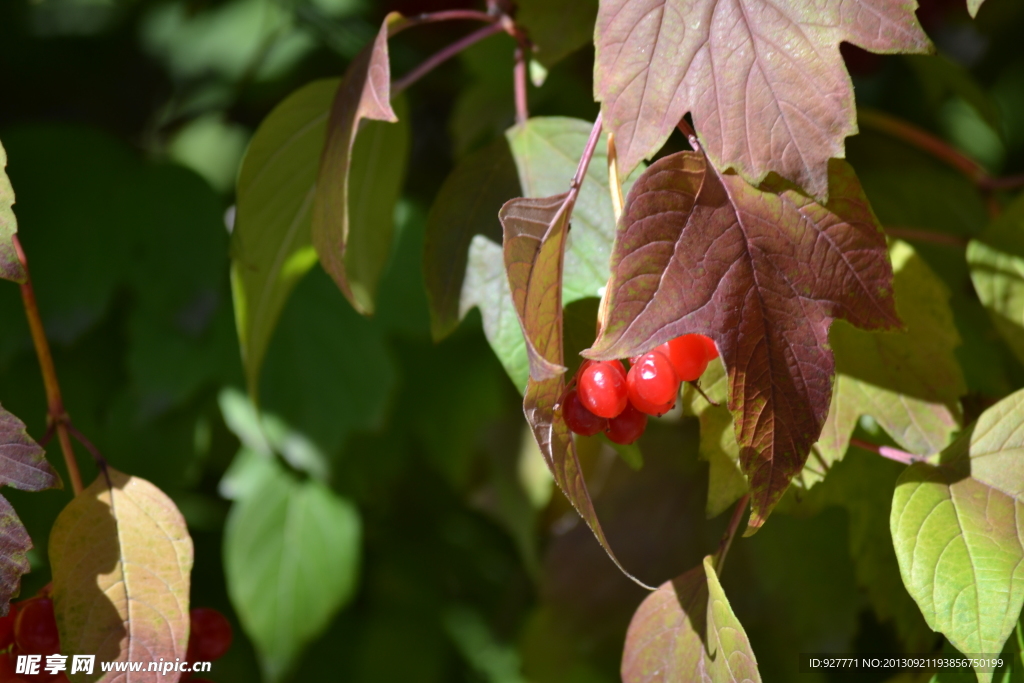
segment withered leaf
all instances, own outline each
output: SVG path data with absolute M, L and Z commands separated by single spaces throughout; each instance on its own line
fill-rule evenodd
M 584 479 L 571 433 L 557 408 L 565 388 L 563 358 L 562 276 L 565 246 L 574 196 L 571 192 L 544 198 L 517 198 L 506 203 L 499 213 L 504 233 L 504 255 L 506 271 L 514 304 L 526 342 L 530 364 L 530 376 L 524 398 L 524 411 L 535 438 L 556 482 L 591 529 L 611 559 L 632 580 L 644 585 L 623 568 L 611 549 L 598 519 Z
M 362 312 L 372 312 L 374 282 L 352 282 L 346 257 L 351 228 L 349 209 L 349 179 L 355 142 L 362 120 L 396 123 L 398 118 L 390 103 L 390 67 L 388 49 L 389 29 L 402 20 L 401 15 L 393 12 L 386 17 L 373 43 L 365 48 L 351 63 L 339 87 L 333 103 L 328 126 L 327 141 L 323 150 L 313 206 L 312 239 L 321 263 L 356 309 Z
M 718 174 L 701 153 L 683 152 L 660 159 L 643 174 L 628 196 L 612 256 L 608 323 L 586 356 L 597 359 L 627 358 L 685 333 L 703 333 L 715 339 L 728 372 L 730 409 L 733 413 L 742 466 L 750 482 L 752 511 L 747 533 L 757 530 L 803 465 L 828 413 L 835 367 L 827 333 L 833 318 L 842 318 L 863 329 L 892 329 L 901 325 L 893 301 L 893 276 L 884 238 L 852 169 L 839 159 L 830 163 L 831 201 L 822 206 L 776 177 L 757 189 L 735 175 Z
M 595 98 L 601 102 L 607 127 L 615 134 L 623 174 L 657 151 L 686 112 L 690 112 L 708 155 L 718 169 L 732 168 L 757 185 L 773 170 L 819 198 L 828 197 L 828 159 L 844 155 L 844 138 L 857 132 L 852 84 L 838 49 L 843 40 L 875 52 L 927 52 L 931 45 L 914 14 L 915 0 L 799 0 L 780 4 L 764 0 L 602 0 L 596 26 Z

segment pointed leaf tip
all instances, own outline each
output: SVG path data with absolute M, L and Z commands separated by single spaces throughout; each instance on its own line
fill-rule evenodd
M 758 529 L 803 465 L 822 428 L 831 400 L 834 362 L 828 342 L 828 328 L 836 317 L 867 329 L 891 329 L 901 326 L 892 295 L 893 276 L 884 238 L 850 166 L 836 159 L 832 165 L 832 200 L 823 206 L 776 178 L 755 189 L 737 175 L 719 175 L 698 152 L 683 152 L 660 159 L 643 174 L 629 194 L 612 254 L 612 276 L 608 285 L 608 321 L 592 348 L 583 355 L 597 359 L 626 358 L 686 333 L 700 332 L 714 338 L 728 372 L 729 408 L 733 412 L 742 468 L 750 483 L 752 498 L 748 534 Z

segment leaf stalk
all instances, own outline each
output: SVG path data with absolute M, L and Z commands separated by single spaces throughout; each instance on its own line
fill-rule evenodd
M 883 457 L 909 466 L 916 462 L 921 462 L 926 460 L 928 456 L 921 456 L 898 449 L 887 446 L 874 444 L 857 438 L 851 438 L 849 444 L 853 446 L 875 453 Z
M 714 558 L 713 564 L 717 575 L 721 577 L 724 566 L 726 557 L 730 549 L 734 538 L 742 520 L 750 499 L 750 494 L 748 493 L 738 500 L 727 528 L 720 543 Z
M 25 281 L 20 287 L 33 342 L 40 366 L 48 402 L 47 423 L 47 433 L 54 429 L 59 442 L 73 490 L 76 496 L 82 491 L 83 487 L 80 473 L 71 442 L 68 430 L 69 418 L 64 406 L 52 355 L 41 318 L 26 257 L 17 235 L 14 235 L 13 242 L 17 255 L 26 275 Z
M 392 84 L 392 99 L 435 68 L 441 64 L 477 42 L 504 30 L 503 26 L 499 23 L 492 23 L 480 29 L 447 46 L 430 57 Z

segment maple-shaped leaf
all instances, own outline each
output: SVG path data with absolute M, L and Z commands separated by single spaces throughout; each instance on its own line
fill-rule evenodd
M 558 404 L 565 390 L 563 356 L 562 278 L 566 242 L 575 193 L 571 192 L 544 198 L 517 198 L 506 203 L 499 212 L 504 234 L 504 260 L 512 298 L 527 347 L 530 364 L 530 374 L 524 398 L 524 412 L 539 447 L 556 482 L 591 529 L 613 562 L 632 580 L 644 585 L 623 568 L 611 549 L 598 519 L 584 479 L 572 435 L 561 415 Z
M 388 49 L 388 34 L 403 21 L 401 15 L 393 12 L 386 17 L 373 42 L 353 60 L 340 84 L 332 106 L 328 127 L 327 140 L 323 150 L 313 206 L 312 239 L 321 263 L 356 309 L 365 313 L 372 312 L 377 281 L 390 251 L 391 231 L 367 224 L 366 247 L 354 259 L 348 256 L 348 249 L 354 237 L 353 231 L 360 228 L 350 218 L 350 182 L 354 148 L 362 120 L 396 123 L 398 118 L 390 103 L 390 67 Z M 397 168 L 399 178 L 404 171 L 404 161 L 397 157 L 385 162 Z M 352 193 L 357 199 L 362 193 Z
M 824 199 L 829 191 L 828 159 L 844 155 L 844 138 L 857 132 L 852 85 L 838 47 L 842 40 L 875 52 L 927 52 L 931 45 L 914 14 L 916 0 L 798 0 L 782 3 L 765 0 L 602 0 L 596 26 L 595 98 L 601 102 L 606 125 L 615 135 L 622 172 L 626 173 L 661 147 L 685 113 L 690 112 L 706 151 L 718 169 L 733 168 L 756 185 L 772 170 L 817 196 Z
M 43 450 L 27 433 L 24 423 L 11 413 L 0 407 L 0 486 L 9 486 L 26 491 L 37 491 L 61 487 L 61 481 L 56 472 L 46 459 Z
M 755 188 L 736 175 L 719 174 L 699 152 L 682 152 L 660 159 L 643 174 L 629 193 L 613 251 L 607 296 L 609 316 L 600 336 L 585 356 L 596 359 L 629 358 L 685 333 L 702 333 L 715 339 L 729 375 L 729 406 L 734 416 L 743 470 L 750 482 L 752 511 L 747 533 L 758 529 L 804 463 L 828 413 L 835 367 L 827 334 L 833 318 L 843 318 L 863 329 L 890 329 L 900 326 L 893 299 L 893 275 L 883 236 L 852 169 L 840 159 L 830 164 L 831 201 L 822 206 L 777 177 Z

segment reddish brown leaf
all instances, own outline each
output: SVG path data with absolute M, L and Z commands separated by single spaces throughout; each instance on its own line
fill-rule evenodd
M 875 52 L 926 52 L 931 47 L 914 14 L 915 0 L 802 0 L 780 3 L 763 0 L 602 0 L 596 26 L 595 98 L 602 102 L 606 125 L 615 135 L 623 174 L 657 151 L 686 112 L 691 112 L 705 149 L 718 169 L 732 168 L 757 185 L 771 170 L 807 189 L 815 197 L 828 198 L 828 159 L 844 155 L 844 138 L 857 132 L 852 85 L 838 48 L 842 40 Z
M 20 593 L 20 578 L 31 570 L 27 554 L 33 546 L 31 539 L 11 504 L 2 496 L 0 496 L 0 616 L 7 616 L 10 600 Z
M 685 333 L 700 332 L 715 339 L 729 374 L 729 404 L 741 449 L 741 463 L 752 487 L 752 512 L 747 533 L 759 527 L 801 468 L 825 421 L 831 397 L 834 360 L 828 344 L 828 327 L 837 316 L 865 329 L 891 329 L 900 325 L 892 297 L 893 275 L 883 236 L 851 167 L 837 159 L 830 164 L 831 201 L 823 207 L 777 178 L 755 189 L 737 175 L 719 175 L 699 152 L 681 152 L 659 160 L 644 173 L 629 194 L 612 255 L 612 275 L 608 287 L 610 315 L 602 334 L 585 356 L 597 359 L 627 358 Z
M 644 585 L 623 568 L 611 549 L 598 519 L 584 479 L 571 433 L 557 409 L 558 402 L 564 390 L 562 288 L 562 277 L 565 245 L 575 194 L 570 192 L 546 198 L 517 198 L 506 203 L 499 213 L 504 233 L 504 260 L 512 296 L 526 343 L 530 362 L 530 375 L 524 399 L 524 411 L 540 449 L 558 485 L 591 529 L 611 559 L 629 577 L 640 585 Z
M 353 291 L 346 266 L 346 250 L 350 233 L 349 210 L 349 175 L 356 136 L 363 119 L 394 122 L 399 121 L 390 103 L 390 68 L 387 41 L 390 27 L 401 21 L 401 15 L 392 12 L 385 19 L 373 43 L 365 48 L 351 63 L 339 87 L 333 103 L 314 197 L 312 239 L 322 265 L 356 309 L 366 313 L 372 307 L 372 297 L 367 292 Z
M 27 491 L 39 491 L 62 486 L 60 478 L 46 459 L 43 450 L 27 433 L 24 424 L 17 417 L 0 407 L 0 486 L 8 486 Z

